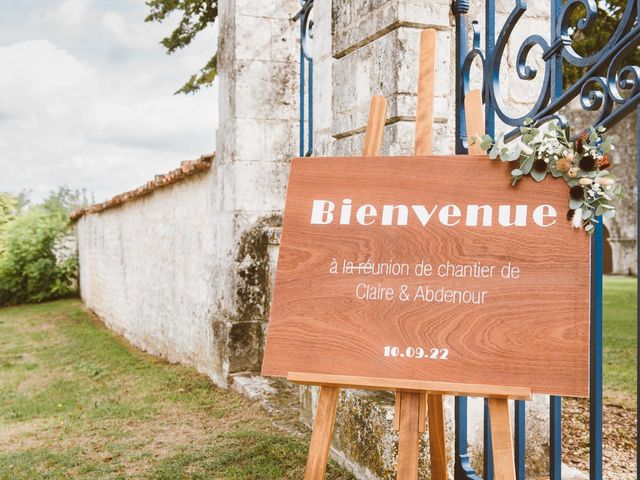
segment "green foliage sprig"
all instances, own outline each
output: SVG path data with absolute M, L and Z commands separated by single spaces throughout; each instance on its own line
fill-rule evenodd
M 596 217 L 614 218 L 616 211 L 615 202 L 624 196 L 624 190 L 617 177 L 607 170 L 611 163 L 609 156 L 614 147 L 612 138 L 604 138 L 604 127 L 594 128 L 582 133 L 574 142 L 570 140 L 566 130 L 551 122 L 539 127 L 534 125 L 529 118 L 520 129 L 521 136 L 518 141 L 505 143 L 503 134 L 498 135 L 495 140 L 489 134 L 472 140 L 480 142 L 480 147 L 487 152 L 491 159 L 498 159 L 507 162 L 518 162 L 518 167 L 512 170 L 512 185 L 515 186 L 527 174 L 537 182 L 544 180 L 549 174 L 553 177 L 564 179 L 569 188 L 569 209 L 567 216 L 575 228 L 583 227 L 587 233 L 592 234 L 595 229 Z
M 147 0 L 146 4 L 151 11 L 145 19 L 146 22 L 157 22 L 162 23 L 174 14 L 180 15 L 179 23 L 169 36 L 162 39 L 160 43 L 164 46 L 168 54 L 172 54 L 190 44 L 199 33 L 215 23 L 218 13 L 218 0 Z M 203 68 L 191 76 L 187 82 L 175 93 L 196 93 L 201 87 L 211 85 L 217 74 L 217 51 L 210 59 Z

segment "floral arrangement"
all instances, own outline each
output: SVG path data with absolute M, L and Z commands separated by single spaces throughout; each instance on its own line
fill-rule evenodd
M 520 140 L 504 144 L 504 135 L 500 135 L 494 140 L 489 134 L 472 140 L 480 142 L 480 147 L 493 159 L 499 158 L 503 161 L 512 162 L 519 161 L 519 167 L 512 170 L 512 185 L 516 185 L 525 175 L 529 175 L 537 182 L 544 180 L 548 174 L 557 178 L 563 177 L 569 188 L 569 208 L 567 217 L 575 228 L 583 227 L 587 233 L 592 234 L 595 229 L 596 217 L 601 215 L 607 219 L 615 216 L 615 201 L 624 196 L 624 190 L 617 177 L 607 170 L 611 163 L 609 156 L 614 147 L 612 138 L 604 138 L 604 127 L 592 128 L 584 132 L 574 141 L 569 140 L 566 130 L 552 122 L 536 128 L 529 118 L 520 129 L 521 135 Z

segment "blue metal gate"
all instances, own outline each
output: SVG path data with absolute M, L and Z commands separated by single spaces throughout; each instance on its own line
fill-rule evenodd
M 481 62 L 482 87 L 485 106 L 485 131 L 494 137 L 496 117 L 514 129 L 505 137 L 512 138 L 518 135 L 518 128 L 527 116 L 540 124 L 553 118 L 565 122 L 559 111 L 575 98 L 579 98 L 583 109 L 600 113 L 593 126 L 611 127 L 635 110 L 638 120 L 637 138 L 640 139 L 640 66 L 621 64 L 627 53 L 640 45 L 639 0 L 628 0 L 619 22 L 605 46 L 593 55 L 581 56 L 572 47 L 571 35 L 576 29 L 586 30 L 607 7 L 606 2 L 593 0 L 550 0 L 550 22 L 547 41 L 542 31 L 528 36 L 519 48 L 516 65 L 519 78 L 525 81 L 533 80 L 539 73 L 526 62 L 532 48 L 540 47 L 545 65 L 544 75 L 537 101 L 526 115 L 512 117 L 503 109 L 500 99 L 500 67 L 506 47 L 516 25 L 527 10 L 526 0 L 514 0 L 514 7 L 500 31 L 496 33 L 496 0 L 486 0 L 484 9 L 485 31 L 483 36 L 476 21 L 469 22 L 469 0 L 457 0 L 452 3 L 456 33 L 456 153 L 467 153 L 464 108 L 464 95 L 469 91 L 471 67 L 476 58 Z M 597 224 L 592 243 L 590 392 L 590 480 L 602 479 L 602 423 L 603 225 L 601 221 Z M 300 0 L 301 8 L 295 19 L 300 21 L 300 157 L 313 155 L 313 59 L 308 49 L 308 41 L 312 36 L 313 23 L 310 16 L 314 0 Z M 467 398 L 455 397 L 455 479 L 481 480 L 472 468 L 467 454 Z M 561 397 L 551 396 L 550 401 L 549 480 L 561 480 L 562 450 Z M 518 480 L 525 480 L 525 403 L 520 401 L 515 404 L 515 460 Z M 488 407 L 485 401 L 484 420 L 484 479 L 493 480 L 493 475 Z M 570 86 L 563 86 L 563 65 L 571 65 L 585 69 L 583 75 Z M 469 27 L 473 31 L 471 48 L 466 44 Z M 638 161 L 640 165 L 640 142 L 638 142 Z
M 627 54 L 640 43 L 639 11 L 636 1 L 628 1 L 617 26 L 606 45 L 596 53 L 583 57 L 572 48 L 571 33 L 577 29 L 583 30 L 591 26 L 606 5 L 594 0 L 550 0 L 550 23 L 547 41 L 541 32 L 531 34 L 520 44 L 516 62 L 516 69 L 521 80 L 532 81 L 539 73 L 527 63 L 527 56 L 534 46 L 540 47 L 545 65 L 544 76 L 536 104 L 523 116 L 511 116 L 503 109 L 500 99 L 500 67 L 506 47 L 516 25 L 528 8 L 525 0 L 515 0 L 513 9 L 496 37 L 496 0 L 486 0 L 484 12 L 485 28 L 483 45 L 477 22 L 472 22 L 473 37 L 471 49 L 467 45 L 469 0 L 459 0 L 452 3 L 456 21 L 456 153 L 466 153 L 466 138 L 463 96 L 469 91 L 471 67 L 475 59 L 479 59 L 482 66 L 482 87 L 485 104 L 485 130 L 494 137 L 496 117 L 513 129 L 506 137 L 515 137 L 518 133 L 518 128 L 527 117 L 541 123 L 551 118 L 566 122 L 558 112 L 572 100 L 579 97 L 582 109 L 601 113 L 593 125 L 609 127 L 636 110 L 640 119 L 640 67 L 621 64 Z M 590 399 L 590 479 L 597 480 L 602 478 L 602 419 L 603 223 L 599 221 L 592 241 Z M 549 476 L 551 480 L 561 480 L 562 427 L 561 422 L 562 398 L 551 396 L 550 401 Z M 466 433 L 466 399 L 456 398 L 456 479 L 478 479 L 468 463 Z M 518 480 L 525 479 L 525 402 L 516 402 L 515 441 L 516 471 Z M 485 432 L 484 473 L 487 480 L 493 479 L 493 473 L 487 408 L 485 406 Z M 565 64 L 585 68 L 582 76 L 570 86 L 563 86 L 563 68 Z

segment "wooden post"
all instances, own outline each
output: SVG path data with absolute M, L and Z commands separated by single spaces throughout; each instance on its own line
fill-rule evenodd
M 363 156 L 378 156 L 380 151 L 383 137 L 383 133 L 386 117 L 386 113 L 387 103 L 384 97 L 380 96 L 373 96 L 371 100 L 367 128 L 366 128 L 363 152 Z
M 339 387 L 332 387 L 324 386 L 320 388 L 320 392 L 316 416 L 313 428 L 306 466 L 304 480 L 319 480 L 324 479 L 336 415 L 339 395 Z
M 402 480 L 417 480 L 418 476 L 419 438 L 419 411 L 421 400 L 425 394 L 412 392 L 398 391 L 395 394 L 400 397 L 399 428 L 398 458 L 397 463 L 397 479 Z
M 432 155 L 432 150 L 433 111 L 434 99 L 435 67 L 436 29 L 426 29 L 421 32 L 420 41 L 420 48 L 416 115 L 415 150 L 415 155 Z
M 480 147 L 480 142 L 478 141 L 473 142 L 473 137 L 476 136 L 482 137 L 484 134 L 484 121 L 482 107 L 482 95 L 480 90 L 472 90 L 466 95 L 464 100 L 467 136 L 468 148 L 468 153 L 471 155 L 482 155 L 484 153 Z
M 427 394 L 428 410 L 429 439 L 430 449 L 431 478 L 435 480 L 447 480 L 447 465 L 446 448 L 445 423 L 443 399 L 443 395 Z
M 491 436 L 494 466 L 494 478 L 497 480 L 516 480 L 512 432 L 507 398 L 489 398 L 489 404 L 491 431 Z
M 339 387 L 333 386 L 321 386 L 317 409 L 305 471 L 304 480 L 323 480 L 325 476 L 335 420 L 338 405 Z M 370 109 L 363 150 L 363 156 L 378 156 L 381 147 L 387 107 L 385 98 L 380 96 L 373 96 L 371 100 Z

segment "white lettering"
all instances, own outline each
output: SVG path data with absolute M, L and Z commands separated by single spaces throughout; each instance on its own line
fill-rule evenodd
M 433 209 L 429 212 L 424 205 L 412 205 L 412 209 L 420 221 L 422 226 L 426 226 L 430 219 L 437 209 L 438 207 L 437 205 L 433 207 Z
M 407 225 L 408 219 L 408 209 L 406 205 L 384 205 L 382 213 L 382 225 L 392 225 L 393 221 L 394 211 L 397 211 L 397 225 Z
M 478 226 L 479 211 L 482 210 L 483 213 L 482 226 L 492 226 L 492 210 L 491 206 L 487 205 L 469 205 L 467 209 L 466 221 L 465 226 Z
M 343 203 L 341 210 L 340 219 L 340 224 L 346 225 L 345 224 L 350 224 L 350 219 L 351 213 L 352 203 L 351 199 L 345 199 L 344 198 Z
M 461 212 L 458 206 L 449 204 L 451 205 L 446 205 L 440 210 L 439 215 L 439 219 L 442 224 L 446 226 L 454 226 L 460 223 Z M 450 218 L 456 218 L 459 219 L 452 223 L 450 222 Z
M 333 211 L 336 205 L 332 202 L 327 200 L 314 200 L 313 203 L 311 218 L 311 224 L 319 224 L 324 225 L 332 223 L 333 219 Z
M 550 205 L 539 205 L 541 206 L 536 207 L 532 215 L 532 217 L 535 223 L 542 227 L 548 227 L 556 223 L 557 213 L 554 207 Z M 546 223 L 546 218 L 553 219 L 550 223 Z
M 549 227 L 557 223 L 557 211 L 552 205 L 542 204 L 535 207 L 530 213 L 527 205 L 480 205 L 476 204 L 460 206 L 453 204 L 427 206 L 423 205 L 413 205 L 395 204 L 387 204 L 377 207 L 372 204 L 364 204 L 355 208 L 351 199 L 346 198 L 341 201 L 338 223 L 342 225 L 351 225 L 352 213 L 355 209 L 355 222 L 364 226 L 374 225 L 378 220 L 380 225 L 391 226 L 405 226 L 412 222 L 417 222 L 425 228 L 437 212 L 438 221 L 442 226 L 452 227 L 460 224 L 470 227 L 485 227 L 492 226 L 494 221 L 493 214 L 497 207 L 497 225 L 504 227 L 524 227 L 530 221 L 541 227 Z M 310 223 L 314 225 L 325 225 L 332 224 L 336 218 L 336 204 L 329 200 L 313 200 Z M 377 212 L 381 212 L 380 218 Z
M 362 206 L 357 210 L 356 214 L 356 218 L 358 222 L 362 225 L 370 225 L 375 222 L 375 218 L 377 215 L 377 210 L 373 205 L 367 204 Z M 373 217 L 370 221 L 366 220 L 371 217 Z
M 511 205 L 499 205 L 499 224 L 506 227 L 511 226 L 526 226 L 527 216 L 527 205 L 516 205 L 515 219 L 514 222 L 511 222 Z

